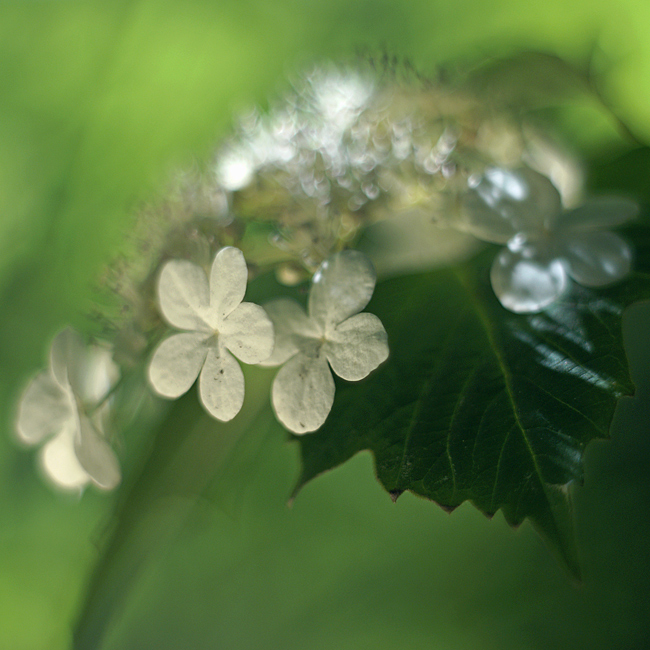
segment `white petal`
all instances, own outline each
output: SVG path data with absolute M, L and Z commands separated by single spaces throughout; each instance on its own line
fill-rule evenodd
M 41 465 L 47 476 L 57 487 L 67 490 L 79 490 L 90 481 L 90 477 L 80 464 L 74 449 L 74 438 L 77 430 L 73 427 L 68 427 L 51 440 L 41 449 L 40 458 Z
M 228 421 L 234 418 L 239 412 L 243 404 L 244 394 L 244 377 L 240 366 L 231 354 L 223 348 L 210 348 L 199 380 L 200 398 L 203 405 L 210 415 L 221 421 Z
M 155 392 L 164 397 L 174 399 L 188 391 L 198 376 L 208 351 L 207 341 L 208 337 L 202 333 L 183 333 L 173 335 L 162 342 L 155 351 L 148 368 L 148 379 Z
M 497 243 L 505 243 L 518 233 L 535 233 L 548 226 L 561 212 L 561 199 L 558 191 L 547 177 L 528 168 L 513 170 L 490 168 L 481 176 L 477 185 L 469 189 L 463 200 L 463 225 L 466 230 L 480 239 Z
M 590 199 L 578 207 L 563 214 L 557 225 L 558 229 L 575 230 L 595 230 L 619 226 L 629 221 L 639 213 L 639 207 L 637 203 L 628 199 L 616 197 L 601 197 Z
M 117 457 L 102 435 L 97 431 L 86 416 L 80 414 L 79 423 L 79 433 L 74 442 L 74 449 L 79 463 L 92 480 L 98 487 L 109 490 L 115 488 L 119 483 L 121 479 L 120 467 Z
M 278 366 L 284 363 L 299 350 L 298 342 L 304 338 L 319 338 L 320 334 L 301 306 L 294 300 L 286 298 L 281 298 L 265 304 L 264 308 L 272 321 L 275 334 L 275 343 L 272 355 L 259 365 L 266 366 Z
M 170 325 L 180 329 L 205 331 L 207 327 L 205 321 L 209 306 L 209 295 L 207 278 L 203 270 L 199 267 L 186 260 L 171 260 L 165 264 L 160 274 L 158 285 L 158 297 L 161 311 L 163 316 Z
M 357 381 L 365 377 L 387 359 L 389 351 L 387 341 L 387 334 L 379 318 L 369 313 L 362 313 L 349 318 L 337 327 L 325 343 L 323 349 L 334 372 L 339 376 L 348 381 Z
M 528 248 L 522 252 L 514 252 L 505 247 L 496 257 L 491 268 L 491 278 L 492 286 L 497 297 L 503 306 L 510 311 L 518 313 L 530 313 L 540 311 L 556 300 L 568 288 L 568 280 L 565 268 L 561 261 L 557 259 L 548 260 L 536 258 Z
M 592 287 L 602 286 L 620 280 L 628 274 L 631 268 L 632 252 L 628 244 L 616 233 L 606 232 L 573 232 L 571 238 L 565 242 L 565 257 L 569 267 L 569 273 L 577 282 L 585 286 Z
M 346 250 L 334 255 L 323 263 L 313 277 L 309 298 L 308 310 L 310 317 L 324 333 L 351 316 L 359 312 L 368 304 L 373 293 L 376 281 L 376 274 L 371 262 L 364 254 L 354 250 Z
M 245 363 L 254 364 L 268 359 L 273 349 L 274 339 L 273 325 L 265 310 L 257 304 L 244 302 L 239 304 L 223 321 L 220 331 L 220 339 L 223 345 L 227 348 L 238 358 Z
M 96 345 L 86 346 L 78 363 L 69 365 L 69 378 L 73 392 L 86 403 L 92 404 L 100 402 L 119 378 L 119 370 L 112 358 L 111 350 Z
M 334 382 L 325 357 L 321 350 L 321 355 L 310 356 L 300 353 L 291 359 L 279 370 L 272 387 L 272 403 L 279 421 L 292 432 L 299 434 L 315 431 L 324 423 L 332 407 L 335 389 Z
M 225 247 L 218 252 L 213 262 L 210 277 L 210 307 L 211 317 L 214 321 L 215 327 L 219 326 L 224 318 L 232 312 L 242 301 L 245 294 L 248 275 L 247 266 L 243 254 L 239 249 L 232 247 Z
M 16 421 L 16 432 L 22 441 L 29 444 L 35 444 L 47 437 L 60 432 L 70 420 L 74 420 L 75 415 L 73 402 L 68 388 L 67 392 L 48 372 L 41 372 L 29 383 L 20 399 Z
M 112 359 L 112 353 L 108 348 L 97 345 L 88 345 L 77 331 L 67 327 L 54 338 L 51 349 L 50 356 L 52 374 L 64 388 L 71 387 L 74 394 L 86 403 L 95 403 L 100 401 L 106 394 L 119 377 L 119 369 Z
M 83 362 L 86 350 L 86 345 L 80 334 L 69 326 L 56 335 L 52 343 L 50 354 L 50 361 L 52 373 L 55 379 L 63 386 L 67 386 L 71 381 L 70 374 L 74 374 L 79 365 Z

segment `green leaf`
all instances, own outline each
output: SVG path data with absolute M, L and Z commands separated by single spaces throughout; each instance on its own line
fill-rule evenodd
M 500 509 L 513 527 L 528 518 L 555 550 L 576 578 L 580 572 L 574 535 L 570 483 L 583 480 L 583 451 L 591 439 L 606 437 L 619 396 L 633 394 L 621 332 L 622 309 L 636 300 L 650 297 L 650 240 L 647 227 L 639 225 L 627 230 L 627 238 L 637 246 L 636 270 L 625 282 L 600 291 L 575 286 L 565 298 L 540 314 L 517 315 L 504 309 L 495 298 L 489 280 L 489 269 L 497 247 L 491 247 L 461 267 L 387 281 L 379 285 L 367 310 L 379 315 L 388 332 L 391 357 L 370 379 L 357 383 L 337 382 L 335 405 L 325 425 L 316 433 L 299 437 L 303 468 L 296 492 L 313 477 L 338 465 L 364 448 L 373 451 L 378 479 L 395 500 L 405 490 L 429 498 L 450 511 L 468 499 L 489 517 Z
M 621 155 L 613 155 L 604 159 L 602 156 L 589 161 L 587 167 L 589 171 L 589 185 L 595 193 L 613 193 L 620 194 L 623 190 L 630 196 L 650 203 L 650 185 L 647 180 L 650 168 L 650 147 L 637 147 L 631 148 L 627 147 Z

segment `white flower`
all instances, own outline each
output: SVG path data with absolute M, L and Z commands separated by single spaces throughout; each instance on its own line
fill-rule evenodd
M 118 461 L 102 432 L 102 419 L 106 414 L 107 403 L 102 403 L 119 375 L 108 350 L 95 346 L 87 347 L 78 333 L 68 328 L 56 336 L 52 344 L 49 369 L 40 373 L 29 383 L 20 400 L 16 423 L 16 431 L 20 440 L 29 445 L 35 445 L 51 437 L 41 450 L 40 462 L 48 478 L 59 488 L 78 491 L 90 482 L 103 489 L 112 489 L 121 481 Z
M 465 228 L 483 240 L 508 244 L 495 258 L 491 271 L 492 287 L 503 306 L 514 312 L 527 313 L 540 311 L 560 297 L 569 286 L 570 278 L 586 287 L 599 287 L 618 281 L 627 275 L 631 269 L 632 251 L 626 241 L 616 234 L 602 229 L 621 225 L 636 215 L 638 208 L 634 201 L 613 197 L 590 199 L 578 207 L 567 211 L 562 208 L 560 194 L 547 177 L 526 168 L 514 171 L 490 168 L 474 185 L 465 199 Z
M 233 354 L 244 363 L 255 364 L 268 358 L 273 348 L 273 325 L 261 306 L 242 301 L 247 285 L 247 267 L 242 251 L 233 247 L 225 247 L 218 252 L 211 267 L 209 283 L 204 270 L 187 261 L 175 260 L 167 262 L 161 272 L 158 285 L 158 298 L 162 314 L 170 326 L 186 331 L 170 336 L 157 347 L 149 365 L 149 380 L 156 393 L 167 398 L 176 398 L 188 391 L 199 375 L 199 393 L 202 404 L 213 417 L 223 421 L 232 420 L 241 409 L 244 397 L 244 375 Z
M 335 389 L 333 378 L 327 362 L 337 375 L 346 380 L 357 381 L 365 377 L 389 356 L 386 331 L 378 318 L 370 313 L 359 313 L 368 303 L 374 290 L 376 278 L 371 262 L 360 252 L 349 250 L 336 254 L 324 262 L 313 277 L 308 303 L 308 314 L 292 299 L 280 299 L 267 304 L 266 308 L 274 323 L 276 331 L 276 344 L 273 354 L 263 365 L 284 365 L 275 378 L 272 389 L 272 403 L 278 419 L 288 430 L 300 434 L 316 430 L 324 423 L 332 407 Z

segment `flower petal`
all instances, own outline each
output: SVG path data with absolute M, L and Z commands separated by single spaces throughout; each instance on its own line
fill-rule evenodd
M 227 348 L 239 359 L 245 363 L 254 364 L 269 358 L 273 349 L 274 341 L 274 335 L 273 324 L 264 309 L 258 305 L 251 303 L 245 302 L 240 304 L 224 319 L 220 332 L 220 341 Z
M 334 331 L 324 345 L 324 351 L 334 372 L 343 379 L 350 381 L 357 381 L 365 377 L 387 359 L 389 351 L 387 341 L 387 334 L 379 318 L 369 313 L 363 313 L 354 316 L 341 323 Z
M 229 315 L 242 301 L 245 294 L 248 275 L 247 267 L 243 253 L 235 247 L 225 247 L 218 252 L 212 264 L 210 278 L 210 316 L 215 327 L 219 327 L 225 317 Z
M 112 351 L 94 344 L 85 348 L 82 355 L 77 364 L 69 365 L 69 378 L 73 392 L 85 402 L 91 404 L 100 402 L 119 378 L 119 370 L 112 358 Z
M 259 365 L 266 366 L 278 366 L 284 363 L 300 349 L 298 342 L 304 338 L 319 338 L 320 334 L 301 306 L 296 301 L 286 298 L 281 298 L 265 304 L 264 307 L 273 324 L 275 335 L 275 343 L 272 355 Z
M 354 250 L 345 250 L 334 255 L 323 262 L 313 277 L 309 298 L 308 311 L 311 318 L 324 334 L 346 319 L 362 310 L 368 304 L 373 293 L 376 281 L 376 274 L 371 262 L 364 254 Z
M 85 357 L 86 349 L 86 344 L 78 332 L 71 328 L 67 327 L 56 335 L 52 342 L 50 353 L 50 364 L 53 376 L 59 384 L 65 387 L 70 383 L 70 378 L 71 368 L 76 368 L 81 361 Z
M 299 434 L 315 431 L 324 423 L 332 407 L 335 389 L 334 382 L 325 356 L 322 352 L 311 355 L 299 353 L 287 362 L 276 375 L 272 388 L 272 404 L 279 421 L 290 431 Z
M 67 427 L 58 435 L 51 440 L 42 448 L 39 456 L 41 465 L 48 478 L 58 487 L 67 490 L 80 490 L 90 481 L 90 477 L 79 462 L 74 449 L 74 439 L 77 425 Z
M 606 285 L 619 280 L 626 276 L 631 269 L 632 253 L 630 246 L 616 233 L 606 232 L 573 232 L 571 238 L 567 238 L 564 248 L 570 275 L 580 284 L 590 287 L 596 287 Z
M 558 229 L 575 230 L 595 230 L 619 226 L 629 221 L 639 213 L 639 207 L 637 203 L 628 199 L 617 197 L 596 197 L 588 200 L 578 207 L 563 214 L 557 225 Z
M 479 179 L 477 184 L 469 189 L 463 200 L 463 228 L 480 239 L 497 243 L 505 243 L 518 233 L 533 234 L 550 225 L 556 216 L 561 213 L 561 201 L 559 192 L 547 177 L 528 168 L 513 170 L 489 167 Z
M 199 267 L 186 260 L 171 260 L 165 264 L 160 274 L 158 285 L 158 297 L 161 311 L 163 316 L 170 325 L 179 329 L 206 331 L 208 328 L 205 321 L 209 306 L 209 295 L 207 278 L 203 270 Z
M 239 412 L 243 404 L 244 394 L 244 377 L 240 366 L 231 354 L 224 347 L 211 348 L 208 353 L 199 381 L 200 398 L 203 405 L 210 415 L 221 421 L 228 421 L 234 418 Z
M 91 479 L 98 487 L 108 490 L 115 488 L 121 480 L 121 474 L 118 460 L 114 452 L 102 435 L 95 428 L 86 416 L 80 414 L 79 421 L 79 434 L 74 441 L 74 450 L 79 463 Z
M 149 365 L 148 372 L 149 381 L 155 392 L 164 397 L 174 399 L 188 391 L 198 376 L 205 359 L 208 350 L 206 334 L 193 332 L 172 335 L 161 343 L 155 351 Z
M 50 356 L 52 375 L 64 389 L 71 387 L 74 394 L 83 401 L 89 403 L 99 403 L 119 377 L 119 369 L 112 359 L 112 353 L 108 348 L 97 345 L 88 345 L 77 331 L 68 327 L 59 333 L 53 341 Z
M 568 277 L 563 263 L 557 259 L 541 259 L 529 248 L 516 252 L 504 247 L 496 257 L 491 267 L 491 280 L 493 289 L 498 299 L 505 308 L 516 313 L 531 313 L 540 311 L 556 300 L 568 288 Z
M 19 438 L 24 442 L 31 445 L 38 443 L 48 436 L 58 433 L 65 427 L 67 422 L 74 419 L 74 407 L 70 393 L 63 388 L 47 371 L 38 374 L 28 385 L 20 399 L 16 421 L 16 431 Z

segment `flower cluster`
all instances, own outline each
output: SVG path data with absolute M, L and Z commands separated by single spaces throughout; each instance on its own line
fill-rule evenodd
M 102 489 L 112 489 L 121 481 L 118 461 L 105 436 L 104 425 L 109 405 L 107 397 L 118 376 L 118 371 L 111 359 L 109 350 L 98 346 L 87 347 L 78 333 L 68 328 L 57 335 L 52 343 L 49 368 L 36 376 L 28 385 L 19 402 L 16 429 L 19 440 L 28 445 L 36 445 L 49 439 L 41 449 L 40 462 L 47 477 L 58 487 L 68 490 L 79 490 L 91 483 Z
M 571 279 L 586 287 L 598 287 L 608 285 L 625 277 L 631 269 L 632 252 L 628 243 L 619 235 L 604 229 L 621 225 L 635 216 L 638 210 L 637 204 L 624 198 L 606 197 L 592 199 L 571 210 L 563 210 L 559 192 L 547 177 L 529 168 L 511 170 L 490 168 L 481 176 L 470 180 L 470 187 L 464 199 L 464 228 L 480 239 L 506 245 L 495 258 L 491 271 L 492 286 L 501 304 L 512 312 L 527 313 L 540 311 L 554 302 L 568 290 Z
M 308 316 L 294 300 L 278 299 L 263 307 L 244 301 L 249 270 L 241 250 L 225 246 L 215 256 L 208 271 L 186 260 L 169 260 L 160 271 L 157 286 L 157 305 L 167 324 L 178 331 L 159 343 L 148 362 L 148 381 L 156 394 L 172 400 L 187 392 L 198 378 L 199 399 L 207 412 L 217 420 L 230 421 L 240 412 L 244 401 L 244 375 L 238 362 L 271 366 L 284 365 L 273 382 L 272 405 L 281 423 L 290 431 L 299 434 L 315 431 L 325 422 L 334 401 L 334 382 L 327 363 L 343 379 L 358 382 L 388 358 L 387 334 L 377 316 L 361 312 L 373 294 L 376 278 L 371 262 L 360 251 L 345 250 L 324 261 L 313 277 L 308 304 Z M 49 439 L 41 450 L 40 461 L 45 474 L 57 487 L 76 491 L 90 483 L 108 491 L 120 482 L 119 464 L 106 436 L 106 425 L 119 375 L 108 348 L 86 345 L 78 333 L 68 328 L 55 337 L 51 350 L 49 368 L 36 376 L 28 385 L 20 399 L 16 422 L 17 437 L 25 444 L 34 445 Z
M 272 403 L 279 420 L 290 431 L 300 434 L 316 430 L 323 424 L 333 405 L 334 385 L 328 362 L 336 374 L 349 381 L 361 380 L 388 357 L 387 335 L 378 318 L 370 313 L 358 314 L 371 299 L 376 279 L 372 265 L 364 255 L 356 251 L 342 251 L 323 263 L 314 276 L 309 298 L 309 317 L 295 301 L 282 299 L 266 304 L 266 311 L 260 306 L 242 301 L 246 289 L 247 269 L 243 254 L 237 248 L 225 247 L 217 254 L 211 267 L 209 282 L 202 269 L 187 261 L 171 260 L 163 267 L 158 284 L 158 298 L 161 311 L 169 325 L 186 331 L 169 336 L 156 348 L 150 363 L 148 373 L 150 383 L 156 393 L 167 398 L 177 398 L 188 390 L 199 375 L 199 391 L 201 402 L 210 415 L 224 422 L 234 418 L 242 407 L 244 399 L 244 376 L 232 354 L 247 364 L 278 365 L 286 363 L 275 378 L 272 391 Z
M 329 66 L 314 70 L 295 83 L 292 91 L 265 114 L 253 110 L 240 120 L 234 135 L 217 150 L 209 182 L 224 193 L 233 213 L 243 219 L 267 220 L 273 227 L 272 243 L 284 253 L 286 263 L 313 273 L 320 263 L 342 247 L 355 247 L 360 231 L 381 224 L 373 237 L 372 260 L 386 272 L 438 266 L 462 259 L 474 251 L 473 238 L 436 225 L 455 221 L 455 205 L 466 190 L 466 178 L 490 165 L 513 165 L 521 162 L 525 153 L 543 167 L 558 163 L 559 155 L 544 145 L 544 140 L 528 132 L 503 109 L 496 117 L 488 104 L 465 90 L 447 88 L 442 84 L 407 83 L 389 75 L 380 80 L 374 69 Z M 303 279 L 306 275 L 294 272 L 280 277 Z M 414 237 L 403 234 L 416 230 Z
M 139 211 L 129 246 L 107 274 L 107 286 L 119 296 L 118 308 L 104 317 L 114 334 L 116 357 L 123 367 L 136 367 L 149 357 L 150 345 L 169 323 L 161 319 L 156 296 L 161 267 L 167 260 L 182 259 L 207 269 L 218 250 L 229 245 L 244 251 L 251 278 L 271 270 L 282 284 L 292 286 L 309 280 L 322 262 L 343 249 L 356 249 L 367 255 L 380 276 L 419 272 L 465 262 L 481 248 L 482 233 L 466 226 L 463 206 L 475 188 L 470 183 L 493 170 L 516 169 L 525 163 L 558 183 L 565 199 L 580 193 L 579 165 L 542 134 L 524 125 L 521 119 L 470 88 L 441 83 L 423 83 L 418 77 L 399 74 L 378 75 L 375 66 L 329 66 L 318 68 L 295 80 L 292 89 L 263 112 L 254 109 L 241 117 L 232 136 L 222 143 L 203 172 L 196 169 L 177 173 L 161 199 Z
M 90 483 L 107 490 L 120 483 L 120 467 L 109 442 L 109 417 L 114 404 L 117 371 L 114 360 L 163 398 L 178 399 L 197 382 L 199 399 L 210 416 L 224 422 L 234 419 L 244 406 L 245 378 L 240 363 L 279 368 L 272 384 L 271 404 L 280 423 L 296 435 L 316 431 L 324 424 L 335 402 L 335 375 L 346 381 L 361 381 L 389 357 L 388 336 L 379 318 L 364 311 L 373 294 L 377 277 L 454 265 L 465 261 L 487 242 L 504 245 L 493 260 L 490 276 L 495 295 L 508 311 L 527 314 L 545 309 L 568 291 L 572 282 L 595 288 L 620 280 L 631 270 L 631 245 L 610 229 L 629 221 L 638 209 L 632 201 L 611 197 L 592 199 L 570 210 L 581 190 L 578 166 L 511 115 L 464 89 L 432 84 L 404 84 L 389 75 L 380 80 L 373 72 L 329 67 L 308 74 L 285 99 L 263 115 L 255 111 L 241 120 L 234 136 L 220 146 L 206 173 L 182 173 L 164 202 L 142 210 L 131 248 L 107 273 L 106 282 L 122 299 L 109 323 L 116 350 L 87 345 L 69 328 L 54 338 L 49 369 L 34 377 L 21 398 L 16 423 L 18 438 L 26 444 L 45 443 L 40 453 L 42 469 L 57 486 L 77 490 Z M 270 270 L 286 287 L 311 280 L 306 309 L 293 299 L 268 297 L 261 306 L 244 301 L 248 280 Z

